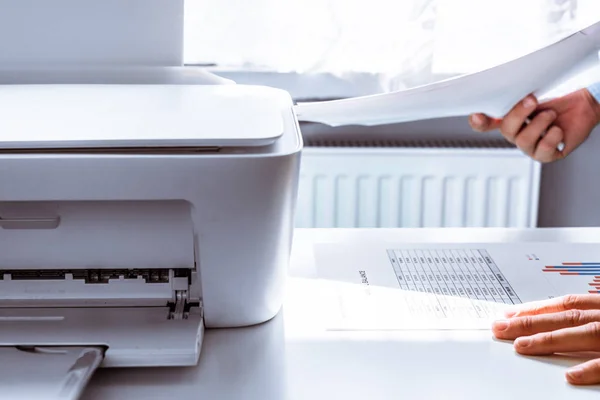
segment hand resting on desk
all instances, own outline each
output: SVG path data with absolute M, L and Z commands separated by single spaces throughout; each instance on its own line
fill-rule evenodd
M 514 347 L 518 354 L 536 356 L 551 355 L 557 353 L 582 352 L 600 352 L 600 295 L 590 295 L 572 295 L 544 301 L 528 303 L 516 307 L 506 315 L 507 319 L 494 322 L 492 329 L 494 334 L 498 339 L 515 340 Z M 600 358 L 580 364 L 566 372 L 566 378 L 570 383 L 579 385 L 596 384 L 600 383 Z
M 535 96 L 528 96 L 520 102 L 502 119 L 495 119 L 482 114 L 474 114 L 470 116 L 469 122 L 474 131 L 485 132 L 499 129 L 506 140 L 515 145 L 531 158 L 544 163 L 552 162 L 563 158 L 570 154 L 586 140 L 594 128 L 600 121 L 600 105 L 588 89 L 582 89 L 538 105 Z M 562 143 L 564 145 L 562 149 L 558 146 Z

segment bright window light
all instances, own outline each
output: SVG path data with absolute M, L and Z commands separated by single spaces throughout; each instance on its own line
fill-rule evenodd
M 339 76 L 355 73 L 381 74 L 398 88 L 423 84 L 445 77 L 477 71 L 528 53 L 600 20 L 600 0 L 320 0 L 186 0 L 184 60 L 186 64 L 209 64 L 228 70 L 302 74 L 329 73 Z
M 470 0 L 438 0 L 438 7 L 436 17 L 436 32 L 432 67 L 433 73 L 446 74 L 462 74 L 486 69 L 534 51 L 600 20 L 600 2 L 592 0 L 510 0 L 492 1 Z

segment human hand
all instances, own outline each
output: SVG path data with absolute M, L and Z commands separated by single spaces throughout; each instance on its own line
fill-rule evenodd
M 532 95 L 528 96 L 520 102 L 502 119 L 491 118 L 483 114 L 474 114 L 469 117 L 470 126 L 476 131 L 483 132 L 499 129 L 506 140 L 515 145 L 534 160 L 545 163 L 556 161 L 567 156 L 586 140 L 593 129 L 600 121 L 600 106 L 587 89 L 582 89 L 538 105 L 536 98 Z M 565 146 L 559 149 L 561 143 Z
M 591 294 L 589 295 L 571 295 L 544 301 L 528 303 L 518 306 L 506 314 L 507 319 L 498 321 L 493 324 L 492 331 L 496 338 L 507 340 L 515 340 L 514 347 L 518 354 L 536 356 L 550 355 L 558 353 L 589 352 L 600 352 L 600 295 Z M 572 384 L 583 385 L 600 383 L 600 358 L 582 363 L 566 372 L 566 380 Z

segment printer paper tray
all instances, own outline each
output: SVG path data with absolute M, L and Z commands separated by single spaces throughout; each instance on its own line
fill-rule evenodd
M 79 346 L 84 347 L 97 346 L 106 348 L 105 358 L 101 366 L 107 367 L 193 366 L 197 363 L 203 338 L 204 326 L 202 313 L 198 307 L 191 308 L 187 319 L 168 319 L 168 307 L 116 307 L 109 308 L 0 308 L 0 347 L 23 346 Z M 0 360 L 0 364 L 4 364 L 4 360 Z
M 102 348 L 91 347 L 29 348 L 21 349 L 14 347 L 0 347 L 0 395 L 0 400 L 9 399 L 45 399 L 76 400 L 80 397 L 90 379 L 102 361 L 104 352 Z

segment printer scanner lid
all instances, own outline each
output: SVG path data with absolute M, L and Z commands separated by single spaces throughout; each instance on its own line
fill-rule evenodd
M 267 145 L 278 139 L 284 132 L 283 112 L 287 109 L 292 112 L 292 99 L 285 91 L 266 87 L 238 85 L 64 85 L 0 85 L 0 107 L 2 114 L 0 121 L 0 149 L 52 149 L 150 147 L 242 147 Z

